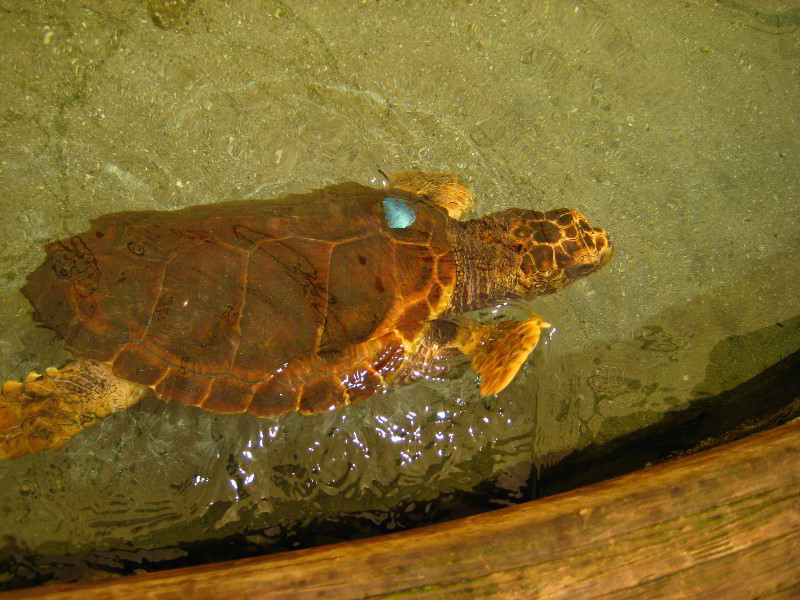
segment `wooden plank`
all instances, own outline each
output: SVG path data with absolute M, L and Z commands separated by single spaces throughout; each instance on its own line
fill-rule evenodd
M 412 531 L 269 556 L 74 585 L 55 585 L 7 593 L 3 598 L 55 598 L 66 593 L 88 600 L 98 598 L 236 598 L 274 596 L 282 598 L 395 596 L 414 597 L 550 597 L 585 598 L 699 597 L 713 592 L 714 598 L 800 597 L 800 420 L 732 443 L 600 483 L 536 501 Z

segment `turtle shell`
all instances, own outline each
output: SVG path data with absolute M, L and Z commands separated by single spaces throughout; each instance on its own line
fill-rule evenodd
M 153 388 L 160 397 L 220 412 L 245 412 L 270 417 L 287 411 L 316 412 L 364 398 L 388 385 L 419 341 L 427 321 L 446 310 L 454 283 L 455 269 L 446 234 L 448 216 L 443 209 L 407 192 L 390 192 L 350 183 L 278 200 L 251 200 L 196 206 L 170 212 L 128 212 L 105 215 L 93 220 L 89 232 L 47 245 L 45 263 L 30 275 L 22 291 L 35 308 L 35 317 L 62 337 L 74 355 L 111 362 L 115 375 Z M 412 219 L 400 218 L 386 212 L 399 201 Z

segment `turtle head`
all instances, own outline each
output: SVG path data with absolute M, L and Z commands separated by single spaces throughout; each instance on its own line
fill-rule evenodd
M 598 270 L 609 262 L 613 253 L 613 245 L 604 229 L 592 226 L 579 211 L 571 209 L 558 209 L 545 212 L 517 209 L 511 209 L 489 216 L 497 221 L 505 233 L 503 243 L 515 255 L 516 271 L 514 279 L 514 293 L 524 297 L 534 297 L 551 293 L 586 275 Z
M 545 212 L 520 209 L 510 209 L 460 223 L 454 220 L 449 229 L 457 277 L 450 310 L 457 312 L 485 307 L 504 298 L 515 297 L 530 299 L 554 292 L 578 279 L 599 269 L 609 262 L 613 253 L 613 245 L 604 229 L 592 226 L 580 212 L 570 209 L 558 209 Z

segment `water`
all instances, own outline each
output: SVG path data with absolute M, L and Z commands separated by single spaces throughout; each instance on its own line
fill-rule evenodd
M 364 2 L 298 7 L 278 2 L 242 2 L 231 5 L 187 1 L 83 4 L 2 1 L 2 149 L 0 153 L 0 374 L 11 379 L 69 357 L 52 334 L 36 326 L 19 287 L 44 257 L 41 244 L 86 230 L 89 218 L 119 210 L 169 209 L 218 200 L 272 197 L 348 180 L 379 181 L 383 173 L 417 168 L 458 172 L 475 192 L 478 215 L 508 207 L 579 209 L 613 236 L 616 256 L 607 268 L 534 306 L 555 326 L 509 389 L 489 401 L 478 400 L 474 375 L 462 370 L 451 381 L 416 385 L 340 413 L 272 420 L 213 415 L 191 408 L 148 401 L 85 432 L 65 448 L 0 465 L 0 525 L 7 576 L 18 575 L 24 556 L 168 548 L 150 559 L 174 557 L 174 545 L 256 531 L 268 538 L 345 513 L 380 516 L 496 480 L 525 480 L 528 472 L 589 443 L 607 440 L 644 426 L 698 398 L 733 386 L 800 347 L 798 327 L 775 327 L 800 313 L 798 249 L 800 147 L 796 105 L 800 51 L 798 4 L 790 1 L 691 3 L 570 2 L 464 3 L 446 11 L 435 3 Z M 24 568 L 46 570 L 34 561 Z

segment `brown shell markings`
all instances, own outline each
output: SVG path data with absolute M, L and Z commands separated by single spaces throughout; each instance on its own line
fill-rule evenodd
M 384 191 L 350 183 L 276 201 L 245 201 L 197 206 L 171 212 L 131 212 L 106 215 L 94 220 L 89 232 L 47 245 L 47 261 L 30 276 L 22 291 L 36 308 L 36 318 L 58 333 L 76 355 L 111 362 L 116 376 L 153 387 L 160 397 L 220 412 L 246 412 L 268 417 L 292 410 L 316 412 L 364 398 L 391 382 L 408 354 L 413 352 L 428 320 L 446 310 L 454 283 L 454 264 L 446 241 L 446 211 L 417 197 L 406 194 L 417 215 L 413 224 L 403 229 L 389 229 L 383 216 Z

